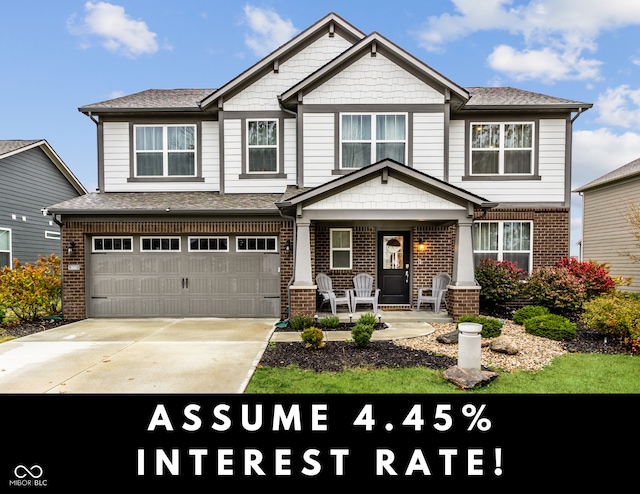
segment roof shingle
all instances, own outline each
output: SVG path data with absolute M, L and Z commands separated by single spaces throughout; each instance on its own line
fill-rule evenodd
M 619 180 L 636 175 L 640 175 L 640 158 L 639 158 L 594 180 L 591 182 L 575 190 L 575 192 L 580 192 Z

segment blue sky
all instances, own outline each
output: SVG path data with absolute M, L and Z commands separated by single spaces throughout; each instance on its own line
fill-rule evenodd
M 640 157 L 640 3 L 636 0 L 415 0 L 319 1 L 281 0 L 240 2 L 212 0 L 155 1 L 124 0 L 100 1 L 0 0 L 0 48 L 3 69 L 0 78 L 0 139 L 46 139 L 89 191 L 96 190 L 97 153 L 95 124 L 76 109 L 80 106 L 151 88 L 213 88 L 221 86 L 288 39 L 333 11 L 366 33 L 379 32 L 461 86 L 510 86 L 595 104 L 574 123 L 573 176 L 571 186 L 575 188 Z M 573 194 L 572 245 L 580 239 L 581 200 Z

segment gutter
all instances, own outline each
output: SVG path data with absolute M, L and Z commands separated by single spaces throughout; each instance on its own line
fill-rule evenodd
M 292 221 L 293 225 L 293 229 L 292 250 L 293 256 L 292 275 L 290 279 L 287 283 L 287 316 L 285 320 L 289 320 L 291 315 L 290 313 L 291 309 L 291 290 L 290 288 L 293 283 L 295 279 L 295 274 L 297 254 L 297 226 L 295 216 L 289 216 L 285 215 L 281 209 L 279 209 L 280 216 L 284 218 Z

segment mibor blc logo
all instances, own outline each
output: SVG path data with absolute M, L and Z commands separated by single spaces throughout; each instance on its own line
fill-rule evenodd
M 44 472 L 43 468 L 40 465 L 36 464 L 29 466 L 19 464 L 14 469 L 14 479 L 9 480 L 9 486 L 18 487 L 30 487 L 34 486 L 43 487 L 47 487 L 47 480 L 43 478 Z

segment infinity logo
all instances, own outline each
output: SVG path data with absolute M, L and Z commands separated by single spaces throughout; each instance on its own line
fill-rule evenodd
M 43 469 L 39 465 L 35 464 L 28 468 L 23 465 L 17 465 L 14 470 L 15 477 L 22 479 L 28 475 L 32 477 L 30 478 L 36 479 L 40 478 L 43 474 Z

